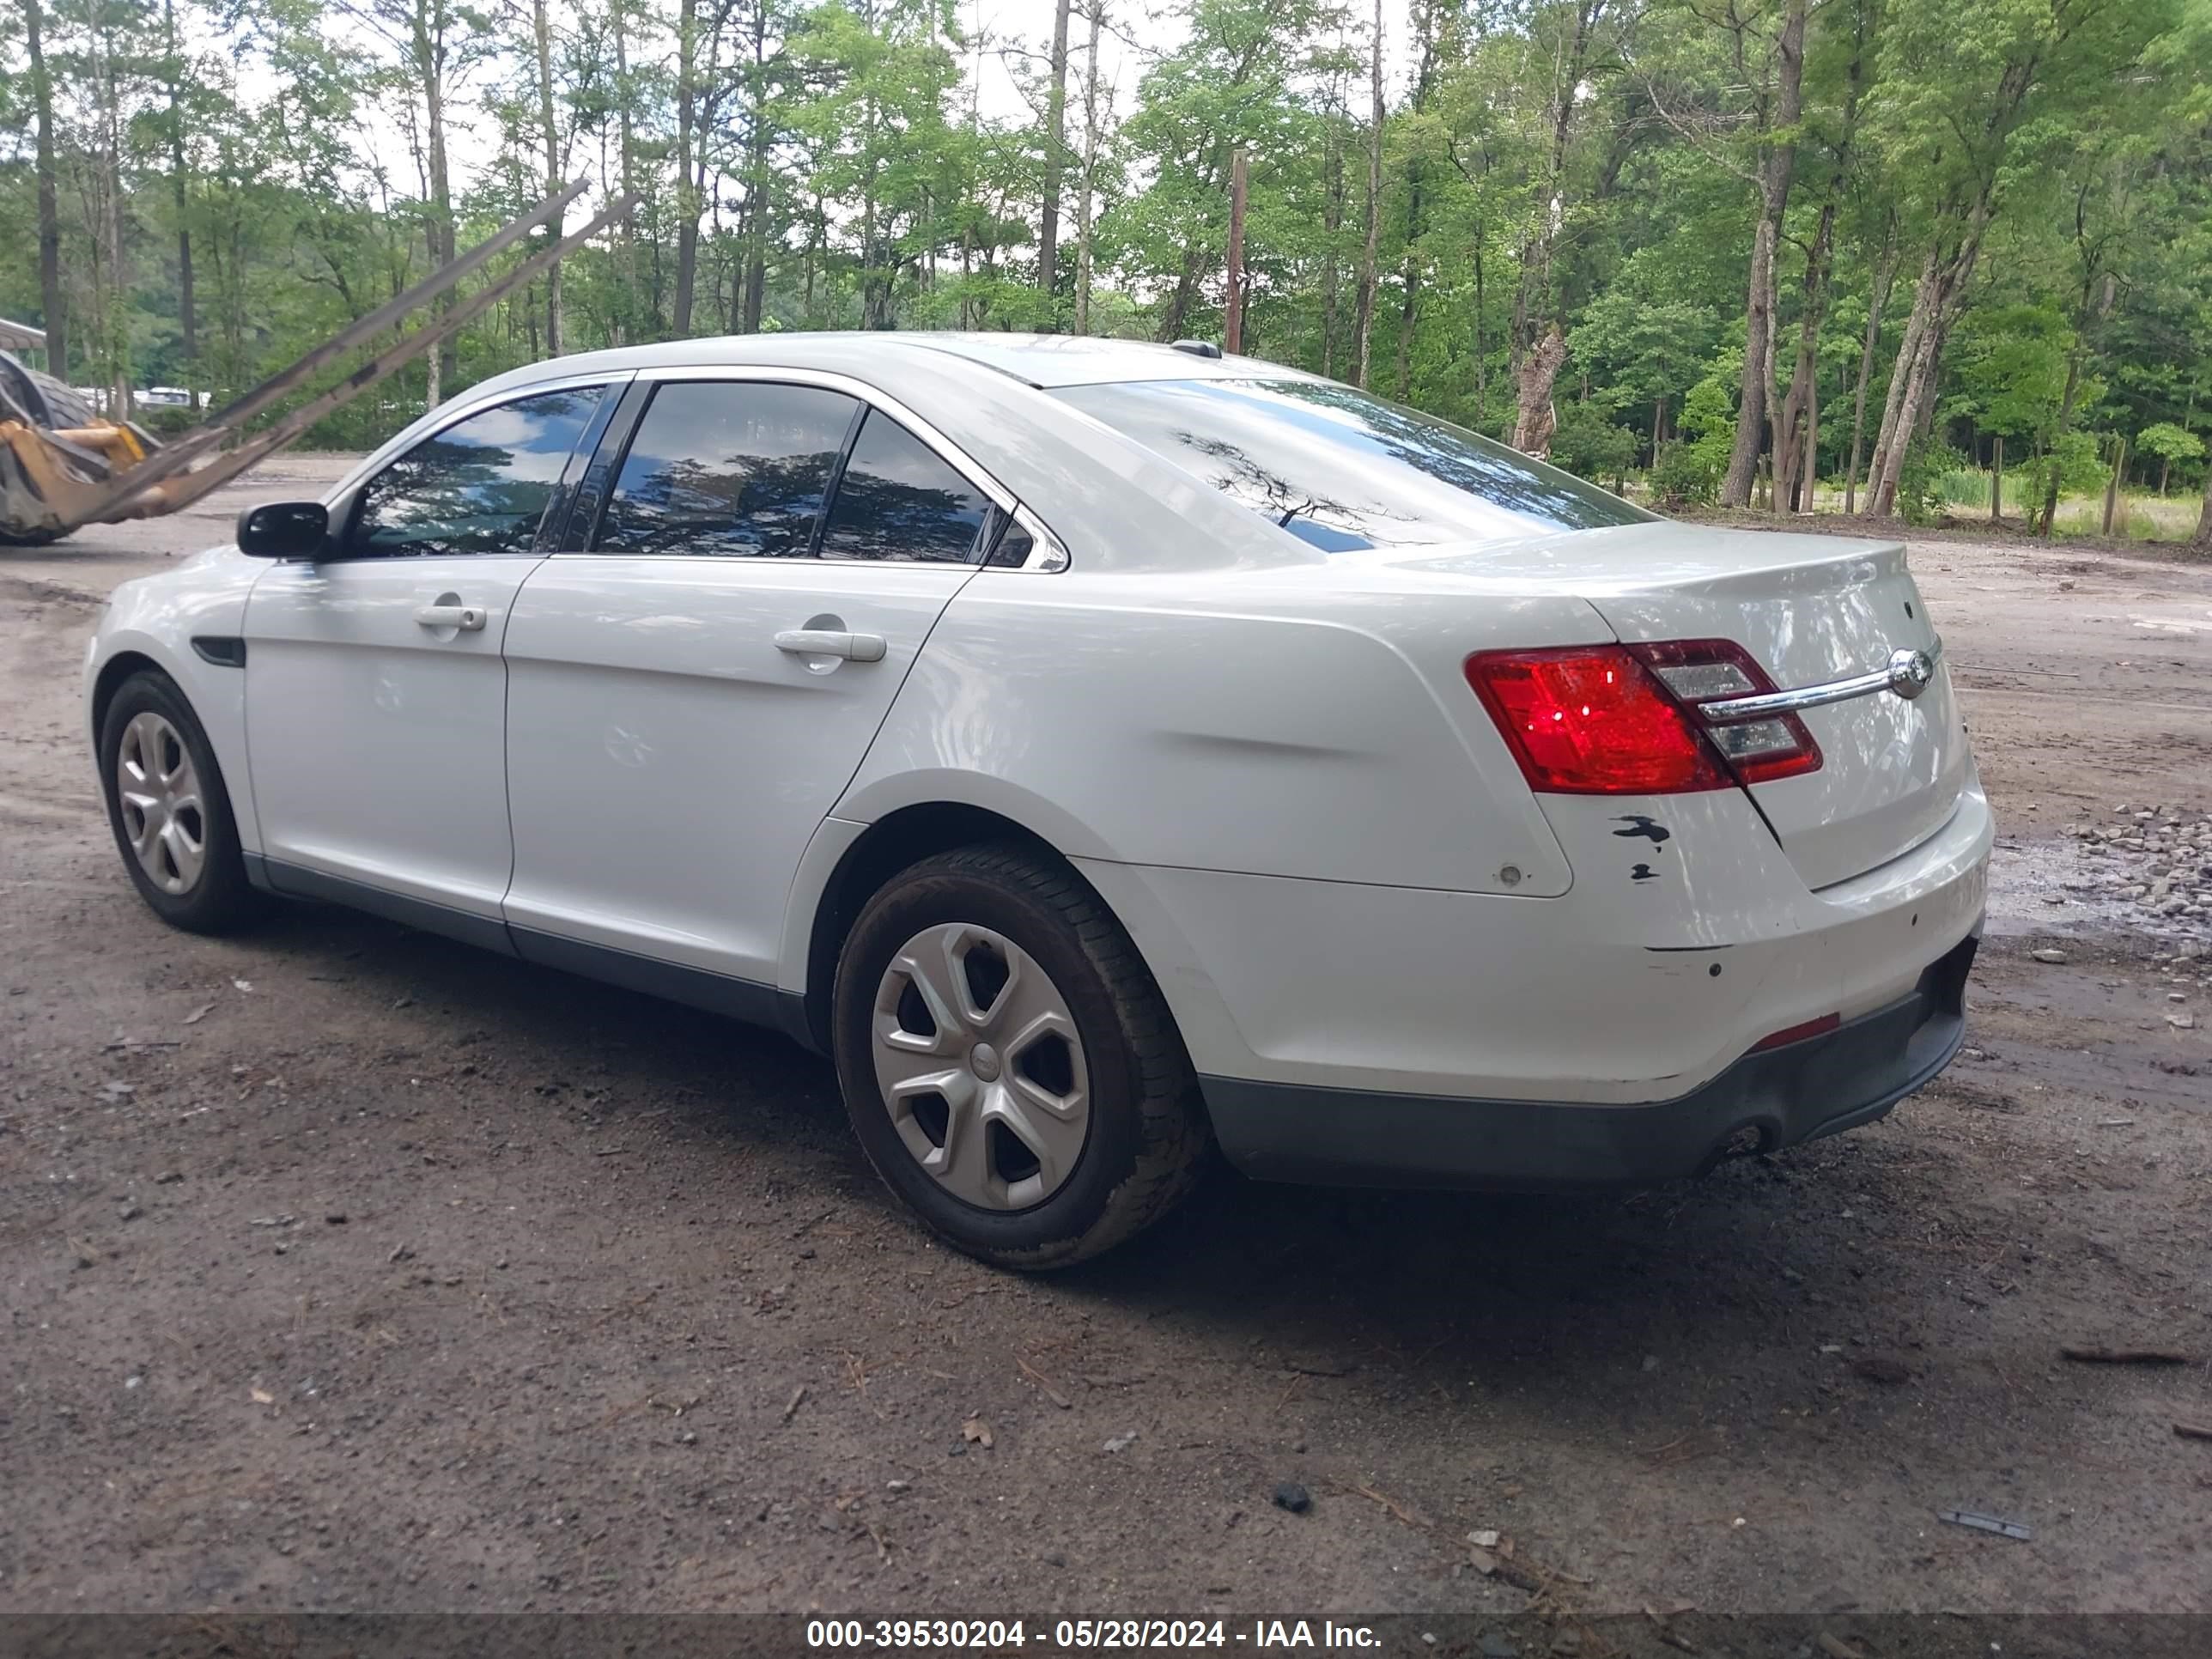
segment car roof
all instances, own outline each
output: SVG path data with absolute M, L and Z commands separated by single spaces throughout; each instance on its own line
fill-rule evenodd
M 777 332 L 686 339 L 602 350 L 543 362 L 501 380 L 523 380 L 602 370 L 746 364 L 848 369 L 854 346 L 863 345 L 869 353 L 954 355 L 1041 388 L 1136 380 L 1313 377 L 1301 370 L 1246 356 L 1206 357 L 1164 343 L 1103 337 L 981 331 L 830 331 Z

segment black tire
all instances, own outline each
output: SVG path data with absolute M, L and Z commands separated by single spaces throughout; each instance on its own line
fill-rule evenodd
M 47 530 L 20 531 L 0 527 L 0 546 L 37 547 L 50 545 L 61 540 L 72 532 L 69 530 Z
M 1062 861 L 1017 845 L 984 845 L 955 850 L 915 864 L 890 879 L 863 908 L 842 951 L 836 980 L 832 1044 L 848 1114 L 861 1146 L 884 1182 L 935 1233 L 961 1251 L 1001 1267 L 1038 1271 L 1069 1266 L 1116 1245 L 1161 1218 L 1194 1186 L 1212 1144 L 1192 1066 L 1164 1001 L 1127 935 L 1088 885 Z M 896 953 L 921 929 L 947 922 L 971 922 L 1000 933 L 1042 965 L 1073 1015 L 1089 1072 L 1090 1127 L 1073 1171 L 1043 1201 L 1020 1210 L 987 1210 L 947 1193 L 908 1151 L 894 1124 L 876 1075 L 872 1030 L 877 990 Z
M 14 404 L 32 423 L 48 428 L 65 429 L 91 426 L 100 418 L 92 404 L 64 381 L 6 354 L 0 354 L 0 394 Z
M 47 431 L 80 428 L 94 424 L 99 418 L 91 404 L 64 382 L 5 353 L 0 353 L 0 419 L 15 418 Z M 0 546 L 36 547 L 52 544 L 73 532 L 67 528 L 27 527 L 23 521 L 45 513 L 33 510 L 36 500 L 15 464 L 0 453 Z M 105 458 L 69 444 L 61 447 L 79 459 L 72 470 L 95 482 L 107 477 L 111 470 Z M 10 514 L 3 493 L 11 489 L 26 493 L 19 514 Z
M 102 720 L 98 748 L 103 791 L 112 833 L 125 868 L 149 908 L 173 927 L 215 936 L 237 931 L 260 918 L 269 908 L 269 899 L 249 883 L 230 802 L 219 764 L 202 726 L 177 684 L 158 671 L 146 670 L 133 674 L 117 689 Z M 150 712 L 164 718 L 183 740 L 199 781 L 204 860 L 197 881 L 182 893 L 167 892 L 152 880 L 141 865 L 123 818 L 117 765 L 126 728 L 137 715 Z

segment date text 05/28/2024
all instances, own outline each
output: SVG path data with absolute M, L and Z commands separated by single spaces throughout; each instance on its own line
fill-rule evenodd
M 1299 1619 L 1263 1619 L 1239 1624 L 1223 1620 L 1109 1619 L 1060 1619 L 1048 1622 L 1021 1620 L 898 1620 L 817 1619 L 807 1622 L 805 1640 L 811 1650 L 893 1650 L 1086 1651 L 1104 1650 L 1231 1649 L 1267 1650 L 1322 1649 L 1358 1650 L 1380 1646 L 1380 1638 L 1370 1626 Z

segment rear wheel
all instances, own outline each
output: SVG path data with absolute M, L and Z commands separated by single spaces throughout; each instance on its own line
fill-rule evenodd
M 841 957 L 835 992 L 834 1048 L 848 1109 L 862 1146 L 884 1182 L 936 1232 L 960 1249 L 1000 1266 L 1034 1269 L 1065 1266 L 1109 1249 L 1163 1215 L 1194 1182 L 1208 1139 L 1190 1063 L 1158 991 L 1123 930 L 1067 866 L 1019 847 L 977 847 L 930 858 L 895 876 L 863 908 Z
M 221 770 L 200 724 L 175 683 L 157 672 L 145 671 L 129 677 L 118 690 L 103 718 L 99 752 L 110 823 L 127 872 L 148 904 L 173 926 L 199 933 L 223 933 L 246 925 L 264 912 L 266 900 L 250 884 Z

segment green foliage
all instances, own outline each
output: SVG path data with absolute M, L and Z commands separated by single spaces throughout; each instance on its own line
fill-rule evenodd
M 1647 483 L 1656 500 L 1663 506 L 1674 508 L 1710 505 L 1717 499 L 1727 459 L 1725 445 L 1717 452 L 1712 446 L 1702 443 L 1675 443 L 1664 447 L 1658 459 L 1647 473 Z
M 1896 501 L 1898 511 L 1911 525 L 1923 525 L 1941 519 L 1948 481 L 1962 473 L 1972 475 L 1972 459 L 1941 441 L 1925 440 L 1909 445 L 1899 474 Z
M 2073 430 L 2060 436 L 2053 445 L 2021 470 L 2019 484 L 2028 492 L 2026 499 L 2039 507 L 2055 477 L 2060 495 L 2100 492 L 2106 483 L 2110 471 L 2097 434 Z
M 1970 414 L 1978 429 L 2014 437 L 2048 434 L 2055 426 L 2063 401 L 2075 334 L 2063 318 L 2051 305 L 2017 305 L 1984 307 L 1969 313 L 1956 332 L 1950 359 L 1958 391 L 1950 402 L 1954 412 Z M 2076 380 L 2076 404 L 2094 404 L 2101 389 L 2094 380 L 2085 386 Z
M 2204 441 L 2197 434 L 2171 422 L 2159 422 L 2148 426 L 2136 435 L 2133 447 L 2140 453 L 2158 457 L 2166 462 L 2202 459 L 2207 452 Z
M 977 11 L 945 0 L 591 0 L 552 6 L 543 84 L 531 6 L 470 0 L 45 0 L 63 296 L 76 382 L 187 385 L 223 401 L 423 276 L 453 245 L 465 248 L 540 195 L 550 173 L 638 191 L 635 217 L 563 262 L 562 349 L 672 337 L 688 289 L 688 331 L 888 327 L 1073 330 L 1089 207 L 1087 327 L 1139 340 L 1219 335 L 1225 325 L 1227 200 L 1234 157 L 1248 159 L 1246 350 L 1375 388 L 1486 432 L 1510 430 L 1518 369 L 1554 326 L 1569 350 L 1552 396 L 1561 464 L 1607 480 L 1647 457 L 1656 498 L 1686 506 L 1711 499 L 1735 441 L 1759 167 L 1771 152 L 1794 163 L 1777 246 L 1773 400 L 1779 403 L 1808 319 L 1824 477 L 1875 450 L 1923 275 L 1939 300 L 1933 436 L 1905 452 L 1903 511 L 1984 504 L 1987 479 L 1963 459 L 2006 439 L 2008 500 L 2102 488 L 2096 433 L 2134 433 L 2138 475 L 2196 477 L 2212 393 L 2212 15 L 2204 0 L 1827 0 L 1809 7 L 1799 117 L 1780 124 L 1783 5 L 1630 0 L 1419 4 L 1391 15 L 1380 134 L 1370 100 L 1370 13 L 1318 0 L 1182 0 L 1142 21 L 1128 0 L 1078 0 L 1059 147 L 1048 135 L 1049 7 Z M 0 233 L 22 256 L 0 264 L 0 315 L 41 319 L 33 82 L 20 7 L 0 20 Z M 541 280 L 484 311 L 436 364 L 438 396 L 549 352 L 552 298 Z M 359 448 L 418 414 L 433 386 L 421 362 L 319 424 L 308 441 Z M 1087 3 L 1106 3 L 1096 99 L 1087 99 Z M 1039 268 L 1048 179 L 1060 179 L 1054 269 Z M 442 178 L 430 144 L 434 112 L 448 153 Z M 1360 335 L 1372 215 L 1372 307 Z
M 1603 483 L 1622 477 L 1632 463 L 1639 448 L 1637 434 L 1628 428 L 1607 421 L 1598 405 L 1591 402 L 1577 402 L 1560 407 L 1550 454 L 1552 463 L 1592 482 Z

